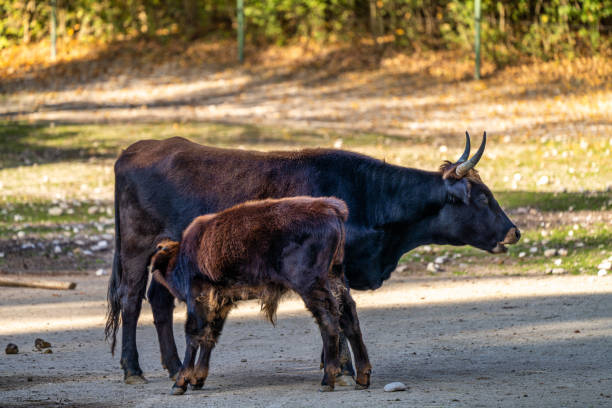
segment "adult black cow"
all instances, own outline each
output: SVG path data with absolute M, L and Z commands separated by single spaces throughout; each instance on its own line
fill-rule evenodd
M 248 200 L 297 196 L 335 196 L 347 202 L 350 215 L 346 225 L 345 274 L 351 289 L 377 289 L 389 277 L 403 254 L 420 245 L 433 244 L 469 245 L 494 253 L 506 251 L 504 245 L 517 242 L 521 234 L 501 208 L 474 168 L 484 152 L 486 133 L 476 154 L 469 160 L 470 140 L 467 131 L 465 152 L 456 163 L 445 162 L 439 171 L 433 172 L 395 166 L 360 154 L 340 150 L 316 149 L 267 153 L 206 147 L 178 138 L 140 141 L 128 147 L 115 163 L 115 200 L 116 244 L 113 268 L 108 290 L 107 338 L 111 338 L 113 352 L 120 319 L 123 325 L 121 363 L 127 384 L 145 381 L 139 364 L 136 343 L 136 328 L 148 277 L 147 266 L 158 242 L 163 239 L 180 240 L 182 230 L 198 215 L 216 212 Z M 163 366 L 174 376 L 181 367 L 172 330 L 173 298 L 163 286 L 153 280 L 148 293 L 159 340 Z M 352 374 L 351 360 L 344 360 L 343 373 Z M 349 356 L 344 339 L 340 344 L 344 357 Z

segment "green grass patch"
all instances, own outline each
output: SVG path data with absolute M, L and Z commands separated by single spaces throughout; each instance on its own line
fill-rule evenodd
M 542 211 L 567 211 L 612 209 L 612 192 L 604 191 L 586 192 L 582 193 L 578 192 L 546 192 L 524 191 L 497 191 L 495 196 L 500 204 L 507 209 L 514 209 L 520 207 L 536 208 Z
M 10 238 L 21 230 L 27 236 L 40 236 L 63 231 L 71 231 L 70 226 L 76 224 L 91 224 L 103 220 L 107 223 L 111 221 L 113 216 L 112 210 L 109 203 L 79 202 L 30 202 L 28 203 L 17 203 L 4 205 L 0 209 L 0 238 Z

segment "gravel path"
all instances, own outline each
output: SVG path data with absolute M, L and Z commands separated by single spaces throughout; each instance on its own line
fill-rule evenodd
M 213 356 L 210 375 L 204 390 L 177 397 L 169 395 L 171 383 L 160 367 L 158 346 L 148 303 L 144 306 L 138 337 L 141 364 L 150 383 L 131 387 L 123 384 L 117 356 L 112 358 L 102 337 L 107 277 L 61 277 L 79 282 L 76 291 L 65 292 L 9 288 L 0 288 L 0 341 L 3 349 L 10 341 L 20 346 L 19 355 L 3 355 L 0 361 L 0 406 L 144 406 L 259 406 L 264 407 L 339 406 L 448 406 L 452 407 L 503 406 L 610 406 L 612 402 L 612 356 L 610 352 L 612 333 L 612 277 L 570 276 L 451 278 L 397 275 L 375 292 L 355 292 L 361 324 L 374 368 L 371 388 L 365 392 L 340 388 L 334 393 L 317 392 L 321 374 L 317 364 L 321 343 L 315 324 L 296 298 L 290 298 L 281 304 L 277 328 L 267 324 L 259 314 L 257 304 L 248 301 L 233 312 Z M 410 387 L 407 392 L 385 393 L 381 388 L 391 381 L 402 381 Z M 34 340 L 39 337 L 52 343 L 52 355 L 33 351 Z M 178 344 L 183 348 L 182 326 L 184 307 L 176 311 Z

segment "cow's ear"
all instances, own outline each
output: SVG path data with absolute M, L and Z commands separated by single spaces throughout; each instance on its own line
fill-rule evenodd
M 449 200 L 453 202 L 462 202 L 467 205 L 469 204 L 470 194 L 470 184 L 467 180 L 463 179 L 458 180 L 454 179 L 446 179 L 445 183 Z

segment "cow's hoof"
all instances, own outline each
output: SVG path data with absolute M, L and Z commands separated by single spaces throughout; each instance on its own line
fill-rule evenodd
M 142 375 L 131 375 L 126 377 L 124 381 L 126 385 L 127 384 L 132 385 L 140 384 L 144 384 L 148 383 L 148 380 Z
M 335 385 L 342 386 L 354 386 L 356 383 L 354 379 L 351 376 L 347 375 L 341 375 L 337 377 L 336 378 Z
M 364 385 L 357 383 L 355 383 L 355 390 L 363 390 L 369 388 L 369 385 Z
M 194 384 L 190 384 L 191 389 L 194 390 L 200 390 L 202 389 L 204 385 L 204 381 L 199 381 Z
M 177 386 L 175 383 L 172 388 L 172 395 L 182 395 L 186 392 L 187 388 L 186 384 L 184 387 Z
M 321 387 L 319 389 L 320 392 L 330 392 L 334 391 L 334 387 L 329 385 L 321 385 Z

